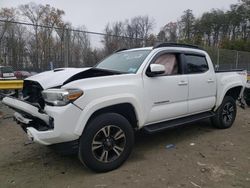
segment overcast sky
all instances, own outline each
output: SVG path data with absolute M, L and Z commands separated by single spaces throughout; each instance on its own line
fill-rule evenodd
M 64 20 L 72 23 L 74 27 L 82 25 L 86 26 L 87 30 L 92 31 L 99 32 L 103 32 L 105 26 L 108 22 L 121 21 L 128 19 L 135 16 L 142 15 L 148 15 L 154 18 L 156 23 L 154 33 L 159 32 L 159 29 L 167 23 L 171 21 L 177 21 L 182 14 L 183 11 L 187 9 L 192 9 L 195 15 L 196 16 L 200 16 L 203 12 L 211 10 L 213 8 L 219 8 L 225 10 L 229 9 L 230 4 L 237 3 L 239 0 L 155 0 L 151 1 L 141 0 L 34 0 L 32 1 L 41 4 L 50 4 L 50 5 L 64 10 L 66 14 Z M 0 0 L 0 7 L 16 7 L 21 4 L 29 3 L 31 0 Z

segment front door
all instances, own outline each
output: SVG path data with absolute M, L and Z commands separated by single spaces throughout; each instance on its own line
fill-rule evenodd
M 187 75 L 182 74 L 181 63 L 181 54 L 162 53 L 156 56 L 152 62 L 152 63 L 161 64 L 165 66 L 165 73 L 161 75 L 154 77 L 150 77 L 146 75 L 143 76 L 145 91 L 145 98 L 148 100 L 145 103 L 149 109 L 148 114 L 146 120 L 146 124 L 150 124 L 168 120 L 177 118 L 186 115 L 188 112 L 188 103 L 187 105 L 188 97 L 188 82 Z

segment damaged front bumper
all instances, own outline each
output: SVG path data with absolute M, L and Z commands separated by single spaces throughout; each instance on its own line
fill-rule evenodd
M 79 137 L 79 135 L 74 134 L 75 127 L 82 111 L 73 104 L 69 104 L 65 106 L 61 107 L 49 106 L 45 106 L 44 110 L 38 107 L 33 104 L 15 98 L 9 97 L 5 97 L 2 102 L 6 105 L 15 110 L 14 118 L 21 126 L 27 134 L 30 139 L 38 143 L 45 145 L 49 145 L 77 140 Z

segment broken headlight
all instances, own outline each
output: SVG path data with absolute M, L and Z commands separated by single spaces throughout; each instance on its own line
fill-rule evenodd
M 48 90 L 44 90 L 42 93 L 43 98 L 47 104 L 55 106 L 64 106 L 74 101 L 79 98 L 79 97 L 83 95 L 83 91 L 79 89 L 46 89 Z

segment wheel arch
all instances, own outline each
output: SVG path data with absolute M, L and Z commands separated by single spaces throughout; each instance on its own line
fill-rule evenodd
M 230 89 L 225 93 L 224 98 L 226 96 L 230 96 L 235 100 L 237 100 L 239 97 L 243 87 L 241 86 L 236 86 L 238 87 L 234 87 Z
M 108 113 L 116 113 L 121 115 L 127 119 L 135 130 L 136 129 L 138 128 L 138 120 L 136 112 L 134 106 L 130 103 L 119 103 L 121 104 L 116 104 L 112 105 L 96 110 L 90 117 L 87 122 L 87 124 L 94 118 L 101 114 Z
M 142 112 L 142 108 L 141 107 L 136 99 L 136 98 L 129 96 L 122 98 L 118 96 L 112 96 L 114 97 L 109 97 L 109 99 L 105 98 L 105 99 L 101 98 L 91 103 L 84 108 L 82 113 L 78 120 L 77 125 L 74 132 L 76 135 L 81 136 L 89 121 L 98 115 L 103 113 L 107 113 L 111 112 L 113 113 L 117 113 L 123 116 L 128 119 L 128 120 L 134 129 L 138 129 L 143 122 L 143 117 L 141 116 Z
M 214 109 L 214 111 L 218 109 L 222 102 L 225 97 L 226 96 L 230 96 L 236 101 L 240 96 L 243 90 L 243 86 L 241 85 L 237 85 L 233 86 L 224 90 L 224 91 L 219 98 L 219 100 L 218 100 L 216 105 Z

